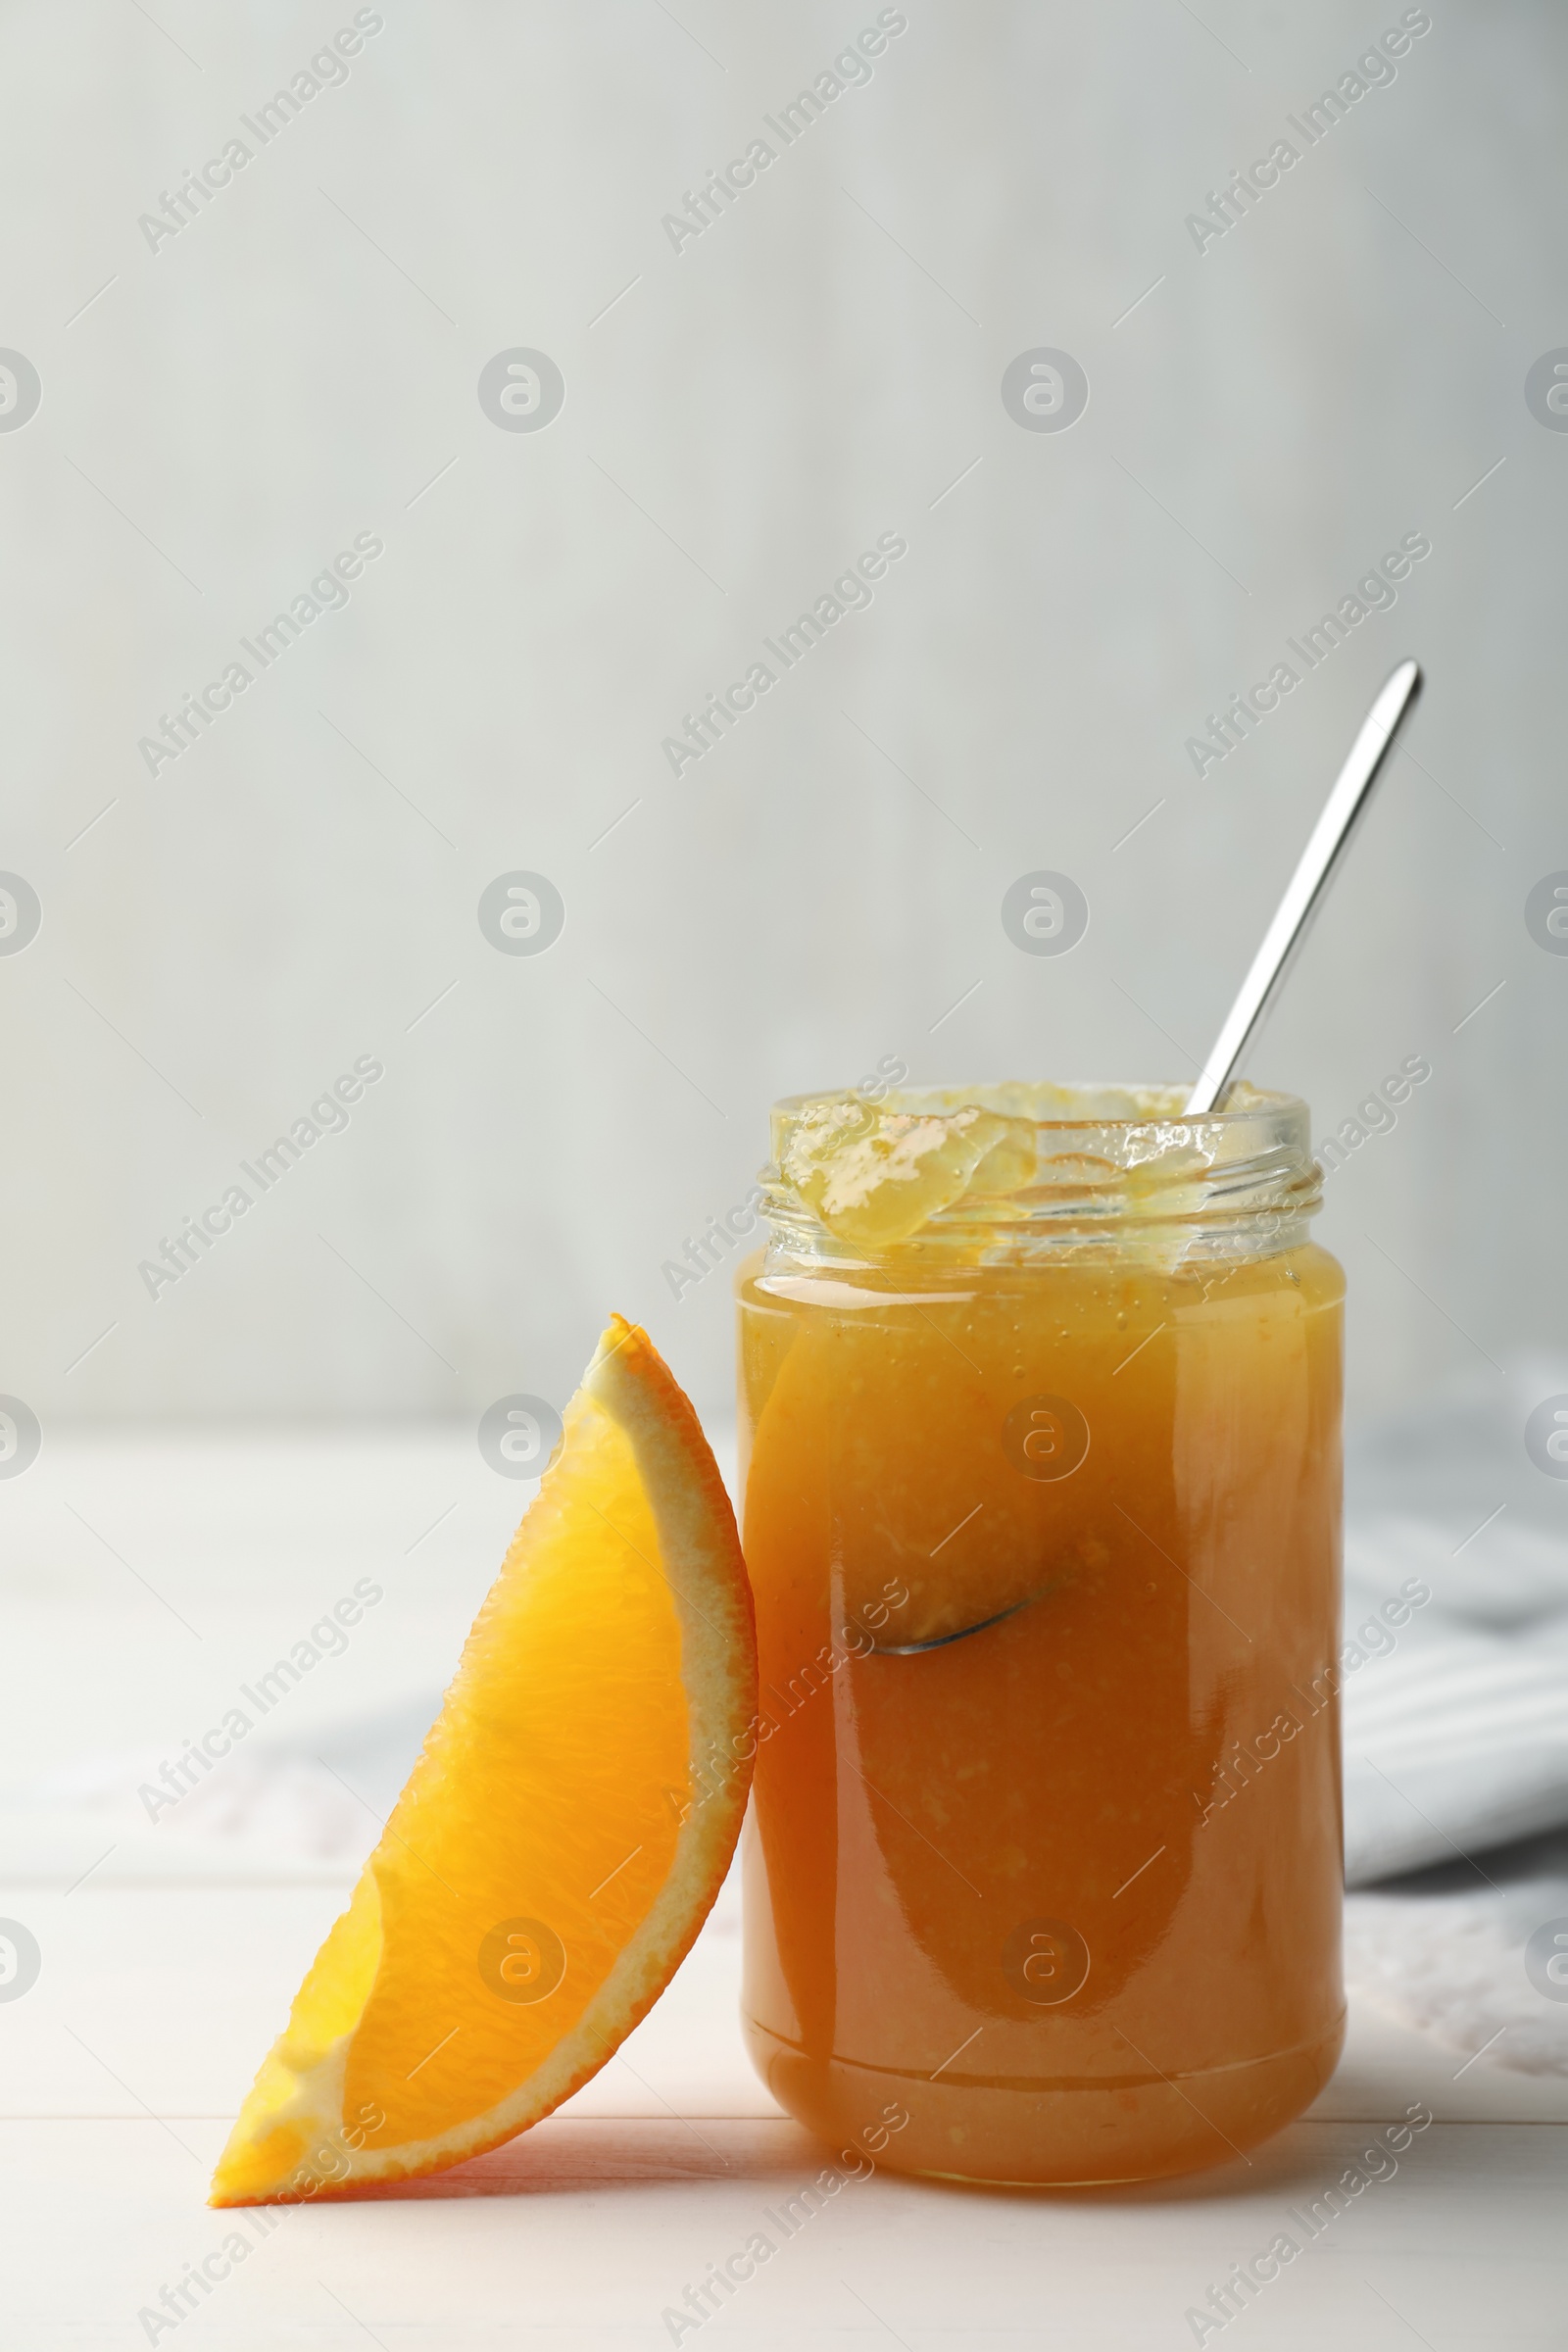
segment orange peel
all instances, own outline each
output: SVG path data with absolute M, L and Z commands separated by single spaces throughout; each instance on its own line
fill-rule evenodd
M 437 1721 L 346 1909 L 331 1929 L 237 2120 L 212 2182 L 213 2205 L 323 2200 L 454 2166 L 530 2128 L 596 2074 L 658 1998 L 692 1943 L 727 1871 L 744 1812 L 755 1740 L 757 1667 L 752 1602 L 730 1504 L 695 1412 L 643 1331 L 615 1316 L 564 1418 L 564 1438 L 471 1631 Z

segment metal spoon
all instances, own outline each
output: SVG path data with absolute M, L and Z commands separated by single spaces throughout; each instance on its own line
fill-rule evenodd
M 1371 794 L 1400 725 L 1421 688 L 1418 662 L 1408 658 L 1397 665 L 1380 691 L 1362 724 L 1261 945 L 1186 1104 L 1187 1117 L 1205 1114 L 1217 1107 L 1289 968 Z
M 919 1655 L 950 1644 L 1000 1624 L 1044 1597 L 1064 1580 L 1055 1576 L 1049 1583 L 990 1616 L 951 1632 L 922 1641 L 905 1643 L 873 1642 L 867 1654 L 902 1657 Z
M 1422 681 L 1418 663 L 1409 658 L 1397 665 L 1380 691 L 1360 728 L 1273 919 L 1185 1108 L 1188 1116 L 1203 1115 L 1218 1105 L 1291 965 L 1360 815 L 1365 809 L 1400 725 L 1417 698 Z M 979 1622 L 922 1642 L 874 1644 L 872 1654 L 906 1657 L 944 1646 L 998 1624 L 1043 1597 L 1051 1585 Z

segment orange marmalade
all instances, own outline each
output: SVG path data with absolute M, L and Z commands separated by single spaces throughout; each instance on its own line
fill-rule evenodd
M 1225 2161 L 1297 2116 L 1327 2081 L 1341 2046 L 1339 1735 L 1330 1670 L 1338 1640 L 1342 1273 L 1306 1234 L 1320 1197 L 1303 1103 L 1241 1086 L 1221 1112 L 1187 1120 L 1179 1089 L 998 1085 L 935 1093 L 800 1098 L 777 1106 L 765 1186 L 771 1244 L 740 1272 L 744 1545 L 757 1600 L 761 1681 L 753 1817 L 747 1832 L 746 2033 L 763 2080 L 802 2122 L 846 2145 L 899 2113 L 883 2162 L 956 2180 L 1070 2185 L 1129 2181 Z

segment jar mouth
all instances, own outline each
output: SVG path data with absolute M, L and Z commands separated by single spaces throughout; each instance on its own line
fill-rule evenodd
M 777 1245 L 789 1254 L 865 1262 L 913 1253 L 991 1259 L 1045 1246 L 1136 1249 L 1166 1257 L 1289 1246 L 1320 1203 L 1321 1175 L 1312 1158 L 1307 1105 L 1294 1096 L 1242 1083 L 1229 1090 L 1225 1108 L 1188 1118 L 1186 1087 L 1170 1084 L 1066 1083 L 1003 1080 L 956 1086 L 800 1095 L 778 1102 L 772 1112 L 773 1161 L 762 1171 L 763 1202 Z

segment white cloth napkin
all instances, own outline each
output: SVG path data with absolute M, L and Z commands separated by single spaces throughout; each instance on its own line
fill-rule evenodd
M 1454 1560 L 1448 1530 L 1413 1520 L 1376 1518 L 1352 1525 L 1348 1537 L 1343 1694 L 1348 1885 L 1354 1886 L 1472 1853 L 1568 1821 L 1568 1545 L 1556 1552 L 1528 1527 L 1496 1521 L 1471 1553 Z M 1381 1616 L 1381 1603 L 1413 1586 L 1432 1594 L 1396 1631 Z
M 1568 1361 L 1535 1358 L 1505 1379 L 1492 1374 L 1457 1387 L 1431 1405 L 1359 1432 L 1348 1456 L 1343 1701 L 1348 1886 L 1346 1968 L 1352 1985 L 1395 2014 L 1461 2050 L 1523 2069 L 1568 2074 L 1568 1986 L 1543 1988 L 1542 1962 L 1526 1963 L 1531 1939 L 1568 1922 L 1568 1483 L 1545 1476 L 1525 1451 L 1524 1422 L 1543 1398 L 1568 1393 Z M 1412 1586 L 1432 1595 L 1392 1628 L 1384 1604 Z
M 1527 1956 L 1534 1938 L 1568 1954 L 1568 1834 L 1558 1832 L 1375 1889 L 1350 1893 L 1346 1906 L 1346 1971 L 1351 1990 L 1456 2050 L 1518 2070 L 1568 2076 L 1568 1983 L 1546 1979 L 1541 1953 L 1532 1972 Z M 1568 1977 L 1560 1959 L 1555 1977 Z
M 1367 1431 L 1351 1449 L 1347 1511 L 1344 1702 L 1348 1885 L 1361 1886 L 1568 1823 L 1568 1483 L 1543 1475 L 1526 1453 L 1522 1432 L 1530 1409 L 1544 1396 L 1568 1392 L 1568 1365 L 1547 1361 L 1480 1389 L 1467 1385 L 1437 1404 Z M 1385 1604 L 1412 1588 L 1431 1594 L 1395 1628 Z

